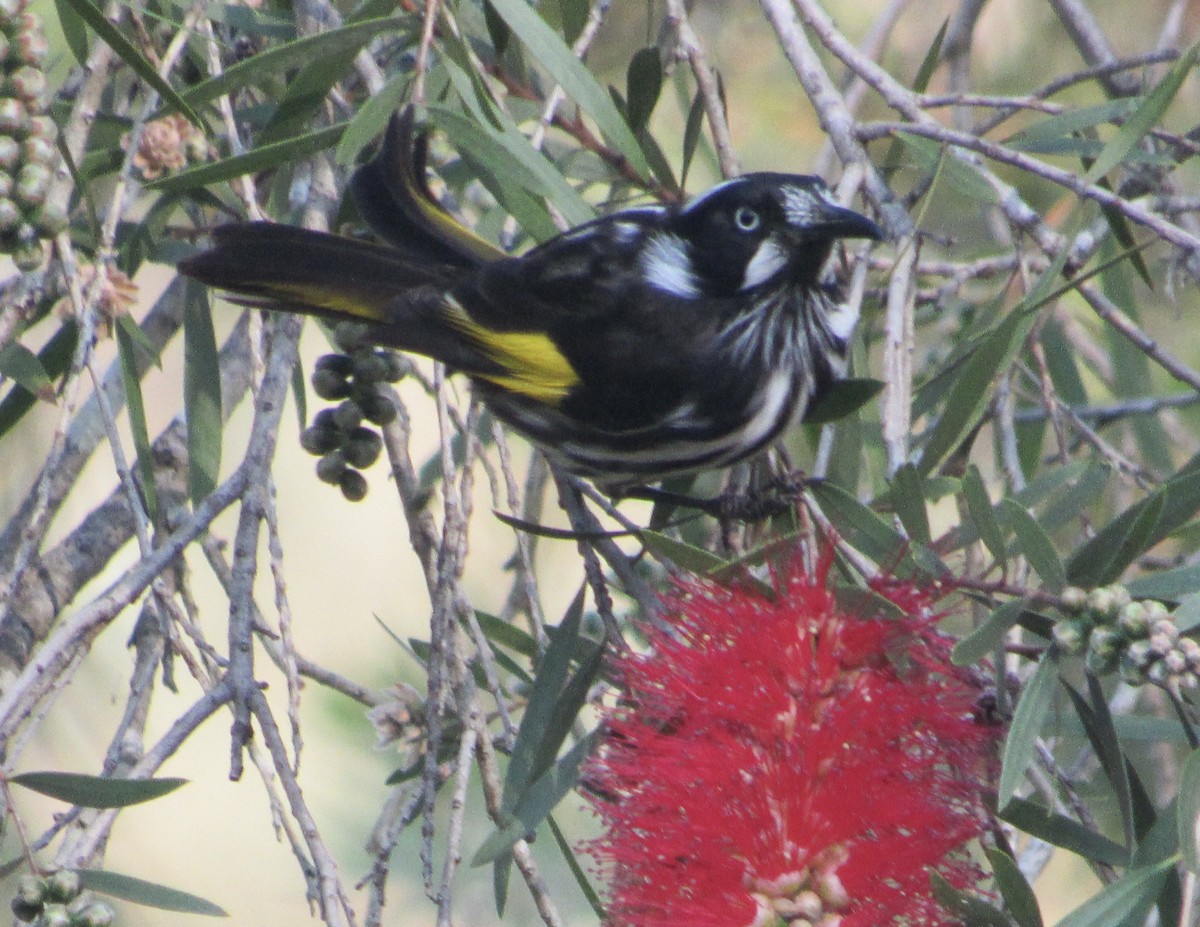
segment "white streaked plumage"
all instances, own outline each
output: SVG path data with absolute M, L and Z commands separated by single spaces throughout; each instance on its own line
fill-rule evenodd
M 689 299 L 698 297 L 701 291 L 685 240 L 676 235 L 664 232 L 655 232 L 648 239 L 639 259 L 640 267 L 645 281 L 653 287 L 676 296 Z
M 785 267 L 789 259 L 788 253 L 771 237 L 763 240 L 746 266 L 742 283 L 740 289 L 745 290 L 763 284 L 769 280 Z

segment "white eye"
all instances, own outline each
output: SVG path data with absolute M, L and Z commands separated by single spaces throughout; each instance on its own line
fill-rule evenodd
M 761 218 L 758 212 L 747 206 L 741 206 L 736 211 L 734 217 L 735 223 L 739 229 L 745 232 L 753 231 L 758 228 L 761 223 Z

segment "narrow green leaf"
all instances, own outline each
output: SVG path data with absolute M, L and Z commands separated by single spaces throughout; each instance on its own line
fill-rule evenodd
M 952 662 L 959 666 L 967 666 L 993 654 L 1003 641 L 1005 635 L 1020 619 L 1026 603 L 1023 599 L 1013 599 L 998 606 L 986 620 L 976 629 L 957 643 L 952 652 Z
M 998 788 L 997 807 L 1002 810 L 1014 797 L 1034 756 L 1036 743 L 1057 686 L 1058 666 L 1053 653 L 1048 652 L 1042 659 L 1036 671 L 1026 684 L 1018 701 L 1005 746 L 1002 769 Z
M 804 424 L 817 425 L 825 424 L 845 418 L 861 408 L 874 398 L 883 388 L 885 384 L 881 381 L 869 378 L 849 378 L 835 382 L 805 411 Z
M 184 320 L 184 395 L 189 461 L 189 493 L 193 505 L 198 506 L 218 485 L 222 446 L 222 408 L 219 360 L 207 289 L 195 281 L 188 279 L 185 297 Z
M 602 922 L 607 920 L 604 908 L 600 898 L 583 868 L 578 861 L 574 847 L 566 838 L 553 815 L 548 815 L 546 820 L 556 843 L 577 885 L 592 909 L 597 918 Z
M 343 166 L 352 164 L 363 149 L 382 133 L 392 115 L 404 98 L 412 79 L 409 73 L 401 72 L 390 79 L 381 90 L 366 99 L 349 122 L 335 150 L 335 162 Z
M 248 174 L 272 169 L 286 162 L 300 159 L 324 150 L 337 143 L 346 128 L 345 122 L 333 126 L 255 148 L 243 154 L 204 164 L 150 181 L 145 185 L 146 189 L 167 192 L 178 192 L 215 184 Z
M 402 30 L 412 25 L 412 18 L 405 16 L 388 16 L 349 23 L 332 30 L 279 43 L 231 65 L 218 75 L 194 85 L 182 94 L 183 99 L 195 106 L 249 86 L 260 84 L 272 75 L 349 51 L 356 52 L 375 36 L 385 31 Z
M 967 508 L 978 534 L 999 565 L 1004 566 L 1006 562 L 1006 548 L 1003 534 L 996 519 L 994 510 L 978 468 L 973 463 L 968 465 L 962 480 L 962 489 Z
M 1140 923 L 1152 906 L 1170 870 L 1174 864 L 1172 860 L 1166 860 L 1156 865 L 1127 871 L 1117 882 L 1111 883 L 1095 896 L 1071 912 L 1058 922 L 1057 927 L 1118 927 L 1129 919 Z
M 115 331 L 128 414 L 137 457 L 141 482 L 140 487 L 146 510 L 152 522 L 157 521 L 157 494 L 154 476 L 154 465 L 137 362 L 135 356 L 136 346 L 128 328 L 139 328 L 129 315 L 122 315 L 117 320 Z
M 705 111 L 702 94 L 697 91 L 690 106 L 686 122 L 682 143 L 682 155 L 680 175 L 680 187 L 686 187 L 687 178 L 701 135 L 701 130 L 705 115 Z
M 108 19 L 100 8 L 88 0 L 64 0 L 77 15 L 135 72 L 170 104 L 171 110 L 177 110 L 202 131 L 206 129 L 201 119 L 182 97 L 160 76 L 155 68 L 126 37 L 123 32 Z
M 545 727 L 531 770 L 531 776 L 540 777 L 554 765 L 559 750 L 572 730 L 585 703 L 589 692 L 594 684 L 605 654 L 605 646 L 603 642 L 594 647 L 564 687 L 555 702 L 554 711 Z M 526 799 L 523 795 L 518 805 L 518 809 L 524 806 Z
M 930 532 L 925 500 L 924 481 L 922 477 L 911 464 L 904 464 L 894 474 L 889 496 L 896 513 L 911 538 L 921 544 L 926 545 L 930 544 Z
M 950 18 L 946 17 L 943 21 L 926 53 L 924 58 L 913 81 L 912 90 L 917 93 L 924 93 L 928 87 L 931 78 L 939 61 Z
M 1194 874 L 1200 875 L 1200 749 L 1194 749 L 1185 761 L 1180 779 L 1176 812 L 1178 827 L 1178 844 L 1184 866 Z
M 1025 145 L 1030 142 L 1037 144 L 1045 141 L 1070 137 L 1075 133 L 1124 118 L 1137 109 L 1145 101 L 1143 96 L 1121 98 L 1094 105 L 1076 108 L 1046 118 L 1036 122 L 1005 140 L 1006 145 L 1025 151 Z
M 1127 120 L 1110 143 L 1099 155 L 1088 172 L 1087 181 L 1094 183 L 1124 161 L 1146 134 L 1158 124 L 1176 96 L 1184 81 L 1195 66 L 1200 52 L 1200 43 L 1188 49 L 1172 66 L 1165 76 L 1147 95 L 1145 100 Z
M 986 853 L 990 862 L 997 886 L 1009 912 L 1020 927 L 1043 927 L 1043 922 L 1036 897 L 1029 884 L 1013 859 L 1007 853 L 995 848 L 987 848 Z
M 681 568 L 699 575 L 706 575 L 727 566 L 727 560 L 707 550 L 670 537 L 655 531 L 645 530 L 639 536 L 647 551 L 653 555 L 670 561 Z
M 507 648 L 531 659 L 537 652 L 537 646 L 533 636 L 512 624 L 488 613 L 476 610 L 475 615 L 485 635 L 490 642 Z
M 539 666 L 511 754 L 504 785 L 501 810 L 511 814 L 532 782 L 541 772 L 536 768 L 542 745 L 556 711 L 557 702 L 567 680 L 582 618 L 585 588 L 581 587 L 566 613 Z
M 1066 583 L 1065 570 L 1051 540 L 1028 510 L 1011 499 L 1005 497 L 998 505 L 999 512 L 1010 529 L 1014 532 L 1018 545 L 1033 568 L 1041 578 L 1043 586 L 1050 591 L 1059 591 Z
M 41 400 L 53 404 L 55 400 L 55 389 L 39 357 L 15 339 L 0 347 L 0 376 L 10 378 L 24 389 Z
M 84 888 L 141 905 L 162 910 L 218 917 L 227 917 L 228 913 L 216 904 L 192 894 L 127 875 L 101 870 L 76 870 L 80 877 Z
M 1106 699 L 1095 674 L 1089 670 L 1085 673 L 1089 692 L 1087 699 L 1069 684 L 1063 683 L 1093 748 L 1096 753 L 1117 799 L 1127 845 L 1133 845 L 1136 838 L 1133 795 L 1128 763 L 1124 755 Z
M 902 130 L 894 136 L 923 171 L 938 173 L 955 191 L 976 202 L 990 205 L 995 202 L 996 194 L 990 184 L 966 162 L 947 154 L 946 147 L 934 140 L 909 134 Z
M 89 54 L 87 25 L 67 0 L 53 0 L 65 42 L 78 64 L 83 64 L 87 59 Z
M 1087 859 L 1114 866 L 1123 867 L 1129 865 L 1130 853 L 1125 847 L 1073 820 L 1026 799 L 1013 798 L 1000 813 L 1000 817 L 1022 831 Z
M 657 47 L 651 46 L 637 51 L 631 59 L 627 69 L 626 96 L 627 121 L 635 135 L 645 130 L 651 116 L 660 96 L 663 80 L 663 73 L 660 53 Z
M 589 5 L 587 0 L 559 0 L 560 16 L 564 38 L 568 44 L 574 44 L 587 22 L 589 11 Z
M 115 779 L 87 775 L 49 771 L 38 771 L 11 776 L 10 782 L 55 799 L 83 807 L 98 808 L 120 808 L 147 802 L 169 794 L 185 784 L 187 780 L 175 778 L 145 779 L 141 780 Z
M 493 7 L 533 55 L 546 69 L 554 80 L 593 118 L 603 134 L 617 147 L 638 173 L 644 176 L 649 173 L 649 167 L 639 144 L 609 95 L 560 37 L 525 0 L 491 0 Z
M 38 354 L 39 361 L 49 377 L 56 380 L 69 368 L 75 350 L 78 333 L 78 327 L 74 321 L 68 319 Z M 0 436 L 7 434 L 35 404 L 37 400 L 34 394 L 17 384 L 0 402 Z
M 1004 914 L 979 897 L 955 888 L 935 870 L 931 870 L 930 877 L 932 892 L 935 898 L 958 918 L 965 927 L 1011 927 L 1011 923 Z
M 578 783 L 581 764 L 587 758 L 599 737 L 598 732 L 594 732 L 578 742 L 561 758 L 531 784 L 519 806 L 513 810 L 515 818 L 504 827 L 493 831 L 483 842 L 472 858 L 471 866 L 481 866 L 490 863 L 509 851 L 516 840 L 531 835 L 553 809 Z

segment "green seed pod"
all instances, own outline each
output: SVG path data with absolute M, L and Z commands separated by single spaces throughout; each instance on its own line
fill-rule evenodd
M 22 901 L 18 898 L 14 898 L 9 905 L 15 919 L 21 922 L 31 922 L 38 918 L 42 911 L 42 905 L 30 905 Z
M 46 899 L 46 880 L 31 874 L 25 874 L 19 879 L 15 899 L 27 905 L 40 907 Z
M 82 892 L 82 880 L 78 873 L 71 870 L 64 869 L 54 873 L 46 879 L 46 896 L 50 901 L 65 903 L 70 902 Z
M 19 208 L 11 199 L 3 198 L 0 201 L 0 233 L 14 233 L 21 223 L 23 217 Z
M 350 432 L 361 424 L 363 417 L 363 411 L 357 402 L 352 399 L 346 399 L 339 404 L 334 411 L 334 419 L 338 427 L 344 432 Z
M 338 448 L 322 456 L 315 467 L 318 478 L 324 482 L 332 484 L 338 484 L 342 475 L 347 469 L 347 463 L 344 453 Z
M 39 927 L 73 927 L 71 917 L 65 905 L 59 904 L 48 904 L 42 910 Z
M 394 351 L 382 350 L 378 352 L 386 366 L 386 372 L 382 379 L 390 383 L 396 383 L 412 372 L 413 366 L 411 360 Z
M 337 428 L 324 428 L 314 424 L 303 430 L 300 437 L 301 446 L 309 453 L 315 456 L 322 456 L 339 447 L 343 435 Z
M 362 384 L 381 382 L 387 375 L 390 367 L 380 352 L 364 349 L 354 353 L 353 358 L 355 379 Z
M 36 215 L 35 219 L 37 230 L 40 236 L 44 238 L 51 238 L 66 230 L 69 224 L 69 218 L 63 205 L 59 203 L 46 202 Z
M 354 361 L 348 354 L 330 353 L 321 356 L 316 360 L 315 370 L 329 370 L 344 378 L 351 376 L 354 369 Z
M 361 469 L 371 466 L 379 458 L 382 448 L 382 440 L 379 434 L 372 429 L 363 427 L 358 427 L 351 432 L 343 447 L 346 459 L 351 466 Z
M 1124 636 L 1118 631 L 1110 627 L 1100 626 L 1093 630 L 1089 639 L 1086 658 L 1088 666 L 1099 675 L 1116 669 L 1121 651 L 1125 642 Z
M 1139 602 L 1131 602 L 1120 609 L 1118 616 L 1118 626 L 1131 637 L 1143 637 L 1148 634 L 1150 625 L 1149 613 L 1143 604 Z
M 312 423 L 312 427 L 319 427 L 325 429 L 330 429 L 337 430 L 337 424 L 333 409 L 321 409 L 314 417 Z
M 366 419 L 377 425 L 386 425 L 394 421 L 398 414 L 396 406 L 390 397 L 379 393 L 373 393 L 359 400 Z
M 27 137 L 35 137 L 44 139 L 53 143 L 57 140 L 58 132 L 56 124 L 51 117 L 43 115 L 37 115 L 29 117 L 27 127 Z
M 24 272 L 31 272 L 41 267 L 45 257 L 42 243 L 35 239 L 20 240 L 12 252 L 12 258 L 18 269 Z
M 366 324 L 357 322 L 344 321 L 338 323 L 334 330 L 334 341 L 343 352 L 350 354 L 369 343 L 369 335 L 370 329 Z
M 32 163 L 25 163 L 18 173 L 15 191 L 16 199 L 27 206 L 39 206 L 44 202 L 52 177 L 51 171 L 42 164 Z
M 93 901 L 83 908 L 75 918 L 75 927 L 109 927 L 115 921 L 115 911 L 111 906 L 102 901 Z
M 0 134 L 15 136 L 25 131 L 28 125 L 28 110 L 24 102 L 11 96 L 0 97 Z
M 18 58 L 23 64 L 39 69 L 43 66 L 48 53 L 48 43 L 40 28 L 40 22 L 38 29 L 22 31 L 17 37 L 15 44 Z
M 339 487 L 343 495 L 348 501 L 355 502 L 361 501 L 366 495 L 368 491 L 368 483 L 361 473 L 352 469 L 347 469 L 342 474 L 338 482 Z
M 1171 618 L 1160 618 L 1152 623 L 1149 628 L 1151 635 L 1162 635 L 1171 640 L 1172 644 L 1179 640 L 1180 635 L 1177 627 Z
M 1077 619 L 1059 620 L 1054 624 L 1052 633 L 1053 639 L 1060 651 L 1066 655 L 1077 655 L 1083 653 L 1087 646 L 1091 630 L 1091 624 L 1085 620 Z
M 21 146 L 24 159 L 27 163 L 36 163 L 51 168 L 57 163 L 57 148 L 52 141 L 36 136 L 31 135 L 24 140 Z
M 314 392 L 324 400 L 339 400 L 350 396 L 353 391 L 353 387 L 344 376 L 330 369 L 315 369 L 310 378 Z
M 1078 609 L 1082 609 L 1085 605 L 1087 601 L 1087 591 L 1079 587 L 1069 586 L 1062 591 L 1061 597 L 1065 605 L 1069 608 Z
M 10 74 L 7 82 L 7 86 L 13 95 L 29 104 L 37 104 L 38 109 L 48 86 L 44 72 L 40 68 L 25 65 Z
M 1089 609 L 1105 617 L 1111 616 L 1115 609 L 1115 601 L 1110 587 L 1099 587 L 1089 591 L 1087 595 L 1086 604 Z
M 0 170 L 9 176 L 11 185 L 11 172 L 21 160 L 22 148 L 10 135 L 0 135 Z

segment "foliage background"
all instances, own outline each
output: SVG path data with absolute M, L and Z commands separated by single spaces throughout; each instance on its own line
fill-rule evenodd
M 427 67 L 425 98 L 450 112 L 509 111 L 527 136 L 560 74 L 534 32 L 511 37 L 503 54 L 475 2 L 430 7 L 437 31 L 421 54 L 422 8 L 369 4 L 362 16 L 399 19 L 339 52 L 269 58 L 298 37 L 335 29 L 354 9 L 309 0 L 252 10 L 204 4 L 111 3 L 106 27 L 88 0 L 38 6 L 52 39 L 49 59 L 51 106 L 74 164 L 50 195 L 70 205 L 71 223 L 38 271 L 7 274 L 0 293 L 0 340 L 40 353 L 70 317 L 103 334 L 105 302 L 94 273 L 131 275 L 139 287 L 122 327 L 133 321 L 161 346 L 159 364 L 149 366 L 128 326 L 125 358 L 145 368 L 139 393 L 149 439 L 172 434 L 171 453 L 151 456 L 125 400 L 113 337 L 87 338 L 44 382 L 17 347 L 4 356 L 0 749 L 7 774 L 41 768 L 127 775 L 178 775 L 193 781 L 177 794 L 122 814 L 116 823 L 90 812 L 58 828 L 62 805 L 11 787 L 3 858 L 19 857 L 23 833 L 39 866 L 102 866 L 160 881 L 221 903 L 239 924 L 307 917 L 304 868 L 321 917 L 330 923 L 494 921 L 490 869 L 462 866 L 434 904 L 419 885 L 420 822 L 404 832 L 390 860 L 386 913 L 354 888 L 372 860 L 362 848 L 377 818 L 387 821 L 422 792 L 411 781 L 392 789 L 384 780 L 401 763 L 380 750 L 365 713 L 397 678 L 426 691 L 422 666 L 392 636 L 430 640 L 431 595 L 440 570 L 425 569 L 408 536 L 425 532 L 464 557 L 461 582 L 444 564 L 439 573 L 454 592 L 432 608 L 436 640 L 456 641 L 436 662 L 452 674 L 477 655 L 478 641 L 444 632 L 464 603 L 537 633 L 513 568 L 514 532 L 491 509 L 566 528 L 553 487 L 523 481 L 533 462 L 518 441 L 510 442 L 518 502 L 504 488 L 504 463 L 485 426 L 487 470 L 475 463 L 445 491 L 435 401 L 415 379 L 399 391 L 413 422 L 411 436 L 392 432 L 391 463 L 402 470 L 404 446 L 434 495 L 422 523 L 402 479 L 399 503 L 382 464 L 364 505 L 350 505 L 313 477 L 289 391 L 294 326 L 270 321 L 235 330 L 236 311 L 221 303 L 211 315 L 215 344 L 242 348 L 220 364 L 241 391 L 225 395 L 221 426 L 212 415 L 216 370 L 201 302 L 190 304 L 168 268 L 216 221 L 261 212 L 296 223 L 336 224 L 339 195 L 351 164 Z M 805 498 L 808 518 L 827 517 L 844 537 L 844 555 L 868 568 L 924 541 L 958 576 L 981 587 L 961 612 L 961 634 L 1028 590 L 1026 626 L 1043 631 L 1067 612 L 1057 607 L 1062 565 L 1082 585 L 1141 577 L 1143 594 L 1176 604 L 1200 589 L 1189 464 L 1197 449 L 1197 119 L 1193 58 L 1170 70 L 1197 38 L 1200 8 L 1182 0 L 1088 6 L 1079 1 L 598 3 L 586 70 L 634 101 L 649 101 L 652 78 L 628 65 L 640 48 L 655 47 L 670 66 L 647 130 L 678 178 L 688 150 L 687 114 L 708 104 L 685 186 L 698 192 L 738 162 L 742 169 L 815 170 L 852 188 L 869 177 L 867 202 L 880 206 L 880 195 L 920 193 L 883 219 L 897 239 L 869 255 L 858 375 L 885 376 L 888 390 L 828 433 L 836 451 L 824 466 L 815 429 L 794 437 L 792 459 L 848 491 Z M 554 128 L 545 136 L 550 161 L 530 149 L 460 160 L 466 136 L 438 136 L 433 152 L 449 193 L 486 236 L 518 247 L 579 204 L 544 172 L 565 172 L 585 203 L 596 206 L 664 192 L 666 173 L 632 182 L 610 147 L 581 156 L 583 133 Z M 1049 750 L 1032 795 L 1120 840 L 1120 792 L 1084 748 L 1072 706 L 1060 689 L 1038 715 L 1020 720 Z M 1105 688 L 1120 719 L 1115 735 L 1165 816 L 1178 789 L 1189 724 L 1180 724 L 1161 690 L 1121 687 L 1109 673 Z M 1047 283 L 1063 289 L 996 360 L 967 374 L 953 360 L 986 343 L 1059 253 L 1079 274 L 1121 250 L 1084 179 L 1105 150 L 1118 232 L 1150 244 L 1143 253 L 1148 286 L 1129 258 L 1075 289 L 1056 266 Z M 1020 839 L 1021 863 L 1036 885 L 1047 924 L 1104 884 L 1132 883 L 1125 868 L 1089 867 L 1077 856 Z M 156 180 L 134 161 L 146 124 L 167 111 L 146 70 L 158 69 L 206 125 L 188 148 L 189 165 Z M 582 556 L 571 542 L 530 540 L 539 614 L 554 626 L 585 579 Z M 550 890 L 533 893 L 573 924 L 593 918 L 544 828 L 531 853 Z M 247 635 L 253 605 L 307 676 L 299 704 L 288 700 L 298 675 L 272 665 L 261 644 L 232 665 L 205 660 L 231 651 L 228 627 Z M 968 459 L 980 470 L 1006 546 L 1006 570 L 992 569 L 993 551 L 954 543 L 984 515 L 964 500 L 961 478 Z M 270 744 L 264 724 L 279 728 L 276 750 L 262 749 L 265 791 L 253 768 L 229 783 L 228 706 L 254 704 L 257 748 Z M 1008 100 L 949 108 L 931 95 L 975 94 L 1023 99 L 1069 73 L 1082 76 L 1051 97 L 1075 122 L 1046 124 L 1057 113 L 1023 108 L 998 127 L 979 128 Z M 1006 640 L 1013 695 L 1046 647 L 1045 636 L 1000 628 L 981 653 Z M 470 857 L 490 830 L 477 771 L 466 780 L 465 836 L 451 844 Z M 601 551 L 620 623 L 638 621 L 625 563 L 615 550 Z M 685 549 L 650 539 L 646 588 L 661 583 L 672 553 L 681 567 L 701 561 Z M 439 887 L 448 831 L 457 816 L 444 794 L 429 819 L 434 823 L 433 888 Z M 487 689 L 445 691 L 447 718 L 495 711 Z M 547 0 L 538 8 L 554 31 L 581 17 L 585 4 Z M 275 840 L 268 794 L 291 832 L 311 812 L 314 826 L 294 843 Z M 1117 519 L 1142 499 L 1167 499 L 1154 525 Z M 131 486 L 153 465 L 158 485 L 157 521 Z M 513 879 L 508 921 L 538 915 L 520 879 Z M 177 923 L 178 915 L 123 906 L 121 918 L 133 924 Z M 310 323 L 300 344 L 305 369 L 329 347 Z M 1079 923 L 1139 922 L 1147 905 L 1105 915 L 1093 909 Z M 589 826 L 569 796 L 555 815 L 570 835 Z M 1141 95 L 1175 73 L 1183 80 L 1161 108 Z M 1070 477 L 1041 502 L 1019 494 L 1026 483 Z M 893 144 L 901 123 L 921 119 L 930 140 Z M 982 161 L 945 141 L 967 144 L 980 131 L 993 148 Z M 505 685 L 499 696 L 519 723 L 526 691 Z M 696 89 L 720 74 L 727 111 Z M 683 541 L 716 552 L 719 542 L 693 524 Z M 186 570 L 152 551 L 180 540 Z M 783 50 L 808 51 L 805 87 Z M 531 170 L 543 178 L 545 196 L 519 196 Z M 486 729 L 504 753 L 513 743 L 493 716 Z M 868 163 L 857 161 L 852 129 L 870 141 Z M 12 416 L 26 386 L 46 397 Z M 622 505 L 637 526 L 651 517 L 648 505 Z M 162 634 L 168 628 L 178 655 L 161 665 Z M 468 415 L 465 389 L 447 387 L 450 404 Z M 501 135 L 487 117 L 471 121 L 484 140 Z M 340 143 L 312 132 L 350 121 Z M 1082 686 L 1079 661 L 1063 660 L 1063 677 Z M 919 509 L 902 501 L 929 495 L 927 537 Z M 889 478 L 903 461 L 902 492 L 888 497 Z M 1139 63 L 1097 75 L 1088 69 L 1125 59 Z M 1000 501 L 1015 497 L 1034 517 L 1023 519 Z M 268 683 L 266 702 L 253 703 L 253 679 Z M 194 89 L 225 69 L 239 78 Z M 304 735 L 297 776 L 292 726 Z M 263 405 L 242 398 L 252 376 Z M 905 89 L 922 80 L 924 61 L 929 96 Z M 764 542 L 761 533 L 737 539 L 748 550 Z M 109 409 L 90 399 L 105 381 Z M 589 137 L 605 122 L 588 110 Z M 213 716 L 193 730 L 187 712 Z M 249 163 L 232 161 L 243 150 L 258 152 Z

